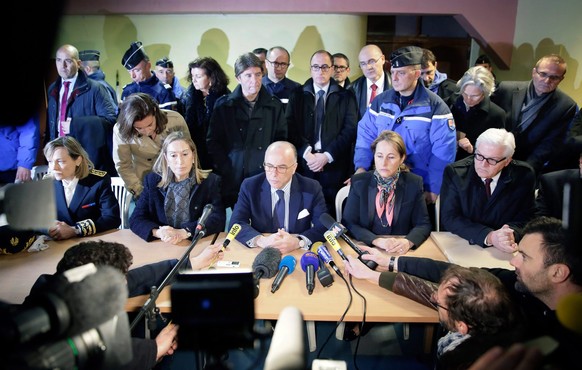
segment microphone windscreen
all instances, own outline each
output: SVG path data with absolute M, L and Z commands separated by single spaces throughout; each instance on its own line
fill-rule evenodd
M 288 268 L 288 274 L 290 274 L 294 271 L 296 264 L 296 259 L 292 256 L 289 255 L 284 257 L 279 265 L 279 269 L 283 269 L 281 268 L 286 267 Z
M 306 271 L 308 265 L 313 265 L 314 269 L 314 271 L 317 271 L 319 267 L 319 260 L 318 256 L 314 253 L 310 251 L 308 251 L 302 255 L 300 262 L 303 271 Z
M 330 229 L 336 221 L 334 220 L 332 216 L 327 213 L 322 213 L 324 214 L 321 214 L 319 219 L 322 224 L 326 229 Z
M 253 263 L 252 267 L 254 275 L 259 275 L 263 278 L 271 278 L 275 276 L 278 270 L 278 267 L 282 256 L 280 250 L 271 247 L 267 247 L 262 250 L 256 257 Z
M 297 308 L 289 305 L 280 312 L 273 335 L 268 353 L 265 360 L 264 370 L 277 370 L 306 369 L 307 358 L 305 348 L 304 320 L 301 311 Z
M 313 243 L 310 250 L 314 253 L 317 254 L 318 252 L 319 247 L 324 244 L 321 242 L 316 242 L 314 243 Z
M 69 270 L 48 285 L 45 290 L 54 294 L 64 301 L 68 308 L 70 315 L 70 325 L 65 335 L 70 336 L 82 333 L 96 327 L 112 318 L 124 309 L 128 297 L 127 284 L 124 275 L 118 270 L 110 266 L 99 266 L 94 273 L 89 274 L 79 281 L 69 282 L 65 276 Z M 84 268 L 85 265 L 71 270 Z
M 564 327 L 577 333 L 578 334 L 582 335 L 582 315 L 579 314 L 582 310 L 582 293 L 572 293 L 561 298 L 558 302 L 556 308 L 556 314 L 559 321 Z

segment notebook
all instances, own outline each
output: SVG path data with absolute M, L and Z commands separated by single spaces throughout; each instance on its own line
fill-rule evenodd
M 512 258 L 513 254 L 503 252 L 498 249 L 493 247 L 483 248 L 478 245 L 472 245 L 466 240 L 450 232 L 432 232 L 431 237 L 435 243 L 447 258 L 451 262 L 466 267 L 481 267 L 514 269 L 509 262 Z

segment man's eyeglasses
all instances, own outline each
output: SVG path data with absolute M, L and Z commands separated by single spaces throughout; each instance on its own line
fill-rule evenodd
M 541 79 L 549 79 L 549 81 L 554 82 L 558 82 L 562 80 L 564 76 L 550 75 L 544 72 L 539 72 L 537 68 L 537 67 L 534 69 Z
M 331 68 L 329 65 L 325 64 L 320 66 L 320 65 L 315 64 L 310 66 L 312 71 L 317 72 L 321 70 L 324 72 L 326 72 Z
M 285 63 L 283 62 L 281 63 L 268 60 L 266 60 L 270 63 L 276 68 L 286 68 L 291 64 L 289 63 Z
M 263 168 L 264 166 L 265 171 L 270 173 L 276 171 L 281 174 L 285 174 L 289 169 L 296 165 L 296 163 L 295 163 L 290 166 L 283 165 L 275 166 L 271 164 L 265 163 L 263 163 Z
M 491 158 L 484 157 L 484 156 L 478 153 L 476 153 L 475 152 L 474 157 L 477 161 L 486 161 L 489 165 L 494 166 L 505 160 L 508 157 L 503 157 L 502 159 L 498 160 Z
M 367 62 L 363 61 L 360 62 L 359 65 L 361 68 L 365 68 L 367 66 L 372 66 L 378 62 L 382 57 L 381 55 L 379 58 L 375 59 L 369 59 Z
M 344 72 L 346 71 L 348 67 L 346 66 L 338 66 L 334 65 L 333 67 L 336 72 Z
M 438 304 L 437 293 L 435 292 L 433 292 L 430 297 L 430 302 L 435 305 L 435 306 L 444 310 L 448 311 L 448 308 L 444 306 L 439 303 Z

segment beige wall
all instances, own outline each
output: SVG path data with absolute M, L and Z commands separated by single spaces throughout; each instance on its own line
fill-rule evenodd
M 97 49 L 101 51 L 102 68 L 106 74 L 108 82 L 115 86 L 115 75 L 119 73 L 120 87 L 132 81 L 128 73 L 121 64 L 121 58 L 131 42 L 137 40 L 142 41 L 153 65 L 158 58 L 168 56 L 173 60 L 176 72 L 184 87 L 188 86 L 185 77 L 188 63 L 199 56 L 212 56 L 219 62 L 231 80 L 230 88 L 234 88 L 237 84 L 234 75 L 234 62 L 239 55 L 258 47 L 268 48 L 277 45 L 287 48 L 291 54 L 292 65 L 289 70 L 288 77 L 302 83 L 309 77 L 309 60 L 312 53 L 319 49 L 325 49 L 332 53 L 342 52 L 350 57 L 356 67 L 351 73 L 355 76 L 359 71 L 357 64 L 357 54 L 365 41 L 366 27 L 366 16 L 313 14 L 309 15 L 268 15 L 174 15 L 154 16 L 148 15 L 114 16 L 66 16 L 62 19 L 60 33 L 55 44 L 55 51 L 61 44 L 70 43 L 80 49 Z
M 582 71 L 579 67 L 582 63 L 582 29 L 580 25 L 582 14 L 582 0 L 562 0 L 549 2 L 544 0 L 519 0 L 514 43 L 514 51 L 511 66 L 509 71 L 496 70 L 495 73 L 500 80 L 524 80 L 531 79 L 532 69 L 538 59 L 545 54 L 554 53 L 561 55 L 567 61 L 568 67 L 566 76 L 559 87 L 573 98 L 578 104 L 582 106 Z
M 80 49 L 95 48 L 102 51 L 103 68 L 110 83 L 115 86 L 115 76 L 118 71 L 121 86 L 130 82 L 129 76 L 120 63 L 122 55 L 132 41 L 141 39 L 153 61 L 167 54 L 175 63 L 175 68 L 184 86 L 187 63 L 197 57 L 211 55 L 217 59 L 231 78 L 231 87 L 236 85 L 233 73 L 233 64 L 237 56 L 246 51 L 259 47 L 269 47 L 278 44 L 287 48 L 292 54 L 292 66 L 289 70 L 289 77 L 301 83 L 309 77 L 308 68 L 309 57 L 313 51 L 323 48 L 333 53 L 340 51 L 346 53 L 352 61 L 352 78 L 360 74 L 357 64 L 357 53 L 365 41 L 366 17 L 358 15 L 302 14 L 232 14 L 220 15 L 194 15 L 68 16 L 63 16 L 60 35 L 55 44 L 71 43 Z M 560 87 L 582 105 L 582 73 L 579 69 L 582 58 L 582 30 L 579 26 L 582 4 L 581 0 L 563 0 L 552 2 L 541 0 L 519 0 L 513 46 L 514 51 L 510 70 L 496 69 L 496 73 L 500 80 L 526 80 L 531 78 L 531 69 L 540 56 L 552 52 L 561 54 L 568 63 L 568 72 Z

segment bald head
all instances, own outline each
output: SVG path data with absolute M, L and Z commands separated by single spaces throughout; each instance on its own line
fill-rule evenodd
M 382 77 L 383 73 L 383 67 L 385 63 L 385 57 L 380 49 L 377 45 L 371 44 L 363 47 L 360 52 L 358 58 L 359 65 L 362 70 L 363 74 L 372 82 L 376 82 Z

